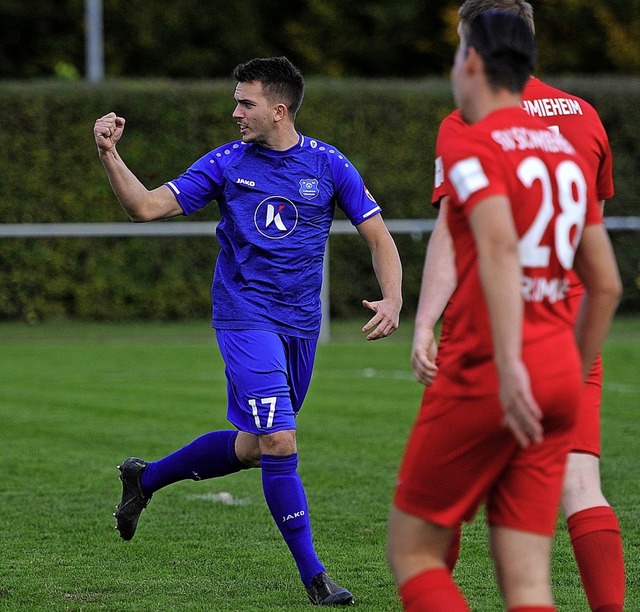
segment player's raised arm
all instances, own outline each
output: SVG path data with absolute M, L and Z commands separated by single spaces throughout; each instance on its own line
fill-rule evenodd
M 164 185 L 153 190 L 148 190 L 126 165 L 117 152 L 116 145 L 122 136 L 125 125 L 125 119 L 111 112 L 96 120 L 94 127 L 94 136 L 100 159 L 105 169 L 114 193 L 131 220 L 135 222 L 141 222 L 181 215 L 183 212 L 171 190 Z
M 380 215 L 375 215 L 357 226 L 358 231 L 367 244 L 371 252 L 374 270 L 382 293 L 382 300 L 376 301 L 363 300 L 363 306 L 373 311 L 375 315 L 362 328 L 362 333 L 368 333 L 367 340 L 374 340 L 386 337 L 393 333 L 399 326 L 399 316 L 402 305 L 402 270 L 400 258 L 394 241 Z

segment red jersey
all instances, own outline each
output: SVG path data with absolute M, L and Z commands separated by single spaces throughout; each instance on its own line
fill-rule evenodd
M 596 178 L 598 200 L 612 199 L 614 192 L 612 162 L 612 155 L 607 134 L 595 109 L 586 101 L 546 84 L 532 76 L 527 83 L 522 95 L 522 108 L 532 116 L 540 118 L 551 128 L 560 131 L 572 144 L 589 165 L 592 173 Z M 442 154 L 441 150 L 449 138 L 459 135 L 468 125 L 462 118 L 459 110 L 455 110 L 442 121 L 437 138 L 434 188 L 431 201 L 436 207 L 442 197 L 447 195 L 443 181 Z
M 531 77 L 524 88 L 521 107 L 532 116 L 539 117 L 551 130 L 558 131 L 566 137 L 588 164 L 596 182 L 597 196 L 600 201 L 610 199 L 614 194 L 612 160 L 612 154 L 607 134 L 595 109 L 588 103 L 582 99 L 545 84 L 536 77 Z M 470 126 L 463 120 L 459 110 L 455 110 L 442 121 L 437 135 L 434 186 L 432 197 L 432 204 L 437 207 L 441 198 L 448 194 L 444 178 L 442 151 L 450 140 L 462 134 Z M 570 305 L 574 318 L 577 316 L 584 289 L 573 270 L 570 274 L 572 299 Z M 441 349 L 446 342 L 450 331 L 448 316 L 445 316 L 440 339 Z
M 450 393 L 485 395 L 497 390 L 489 316 L 478 271 L 475 242 L 469 224 L 469 217 L 475 205 L 491 196 L 499 195 L 508 197 L 519 240 L 519 257 L 523 275 L 521 292 L 524 301 L 523 356 L 531 374 L 536 359 L 548 359 L 548 355 L 535 355 L 535 344 L 554 336 L 560 342 L 554 359 L 562 358 L 565 343 L 575 353 L 573 334 L 574 317 L 568 301 L 569 275 L 584 225 L 602 222 L 592 175 L 588 166 L 562 134 L 548 129 L 546 124 L 515 107 L 497 110 L 466 129 L 459 137 L 448 138 L 442 150 L 445 192 L 450 196 L 447 220 L 456 253 L 457 290 L 447 312 L 450 334 L 445 349 L 440 355 L 440 373 L 434 384 L 440 379 Z

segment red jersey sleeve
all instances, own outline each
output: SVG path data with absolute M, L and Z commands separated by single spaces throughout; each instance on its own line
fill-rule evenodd
M 493 150 L 494 146 L 489 139 L 473 136 L 467 132 L 464 138 L 452 138 L 443 152 L 443 160 L 446 170 L 444 183 L 447 194 L 456 196 L 452 200 L 453 205 L 457 204 L 462 207 L 467 217 L 475 205 L 486 198 L 496 195 L 509 195 L 509 188 L 505 181 L 506 174 L 498 158 Z
M 468 126 L 464 121 L 459 110 L 455 110 L 442 121 L 439 128 L 436 143 L 435 159 L 434 178 L 434 185 L 431 202 L 434 207 L 438 208 L 441 199 L 448 194 L 444 175 L 443 152 L 447 147 L 449 142 L 458 138 Z

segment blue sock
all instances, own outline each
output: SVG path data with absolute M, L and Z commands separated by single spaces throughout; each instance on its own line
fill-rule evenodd
M 296 454 L 285 456 L 263 455 L 261 459 L 263 490 L 267 504 L 278 527 L 294 558 L 304 585 L 308 587 L 314 576 L 326 570 L 318 558 L 314 549 L 306 496 L 303 486 L 297 471 L 298 459 Z
M 141 475 L 141 486 L 146 494 L 150 494 L 170 484 L 187 479 L 200 480 L 218 477 L 237 472 L 246 467 L 237 457 L 235 451 L 235 442 L 238 432 L 234 430 L 227 430 L 207 433 L 201 436 L 186 446 L 155 462 L 149 462 Z

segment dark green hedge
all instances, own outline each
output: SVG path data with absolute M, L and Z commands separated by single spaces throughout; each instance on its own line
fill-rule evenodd
M 127 220 L 111 191 L 95 150 L 92 131 L 94 119 L 112 109 L 127 119 L 127 126 L 118 151 L 147 187 L 155 187 L 182 172 L 190 163 L 215 146 L 238 137 L 233 120 L 233 82 L 205 82 L 143 81 L 99 84 L 41 82 L 0 84 L 0 223 L 97 222 Z M 130 238 L 0 239 L 0 319 L 31 320 L 72 317 L 82 319 L 189 318 L 209 315 L 209 286 L 217 249 L 214 238 Z M 356 164 L 388 219 L 434 217 L 429 203 L 433 174 L 433 148 L 439 122 L 453 107 L 447 81 L 310 81 L 298 122 L 300 131 L 336 145 Z M 638 215 L 640 152 L 636 131 L 640 121 L 640 80 L 550 79 L 555 84 L 582 95 L 597 106 L 609 133 L 615 157 L 616 196 L 607 207 L 608 215 Z M 367 249 L 356 236 L 338 236 L 330 241 L 331 311 L 335 317 L 362 316 L 360 300 L 377 296 Z M 621 311 L 640 312 L 640 290 L 636 282 L 640 272 L 640 233 L 612 234 L 626 287 Z M 405 268 L 405 314 L 414 313 L 427 236 L 401 236 L 396 237 Z M 217 220 L 217 210 L 214 204 L 187 219 L 172 220 L 168 223 Z

